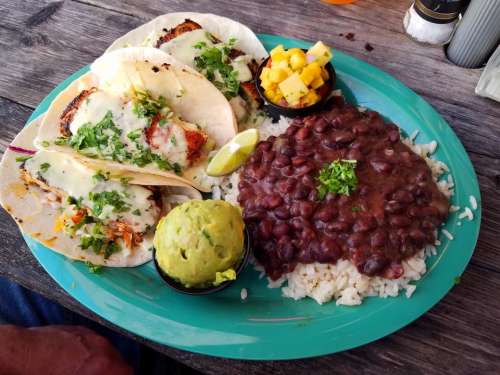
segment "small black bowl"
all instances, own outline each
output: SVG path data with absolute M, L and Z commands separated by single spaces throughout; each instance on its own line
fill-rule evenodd
M 264 90 L 261 86 L 261 81 L 260 76 L 263 69 L 267 64 L 271 56 L 269 56 L 260 65 L 257 72 L 255 82 L 256 88 L 263 102 L 263 110 L 274 120 L 278 120 L 281 115 L 292 118 L 306 116 L 315 112 L 322 108 L 333 90 L 336 79 L 336 73 L 330 61 L 325 67 L 329 74 L 329 79 L 324 83 L 327 85 L 327 91 L 322 96 L 321 100 L 311 106 L 300 108 L 291 108 L 278 105 L 271 102 L 264 94 Z M 302 49 L 305 53 L 308 50 Z
M 172 278 L 163 271 L 159 265 L 157 261 L 156 254 L 156 249 L 153 249 L 153 258 L 156 270 L 169 287 L 181 293 L 191 295 L 205 295 L 217 292 L 223 290 L 236 280 L 229 280 L 222 283 L 217 286 L 211 286 L 204 288 L 188 288 Z M 243 257 L 238 266 L 236 270 L 236 276 L 238 277 L 244 269 L 248 261 L 251 249 L 251 242 L 249 234 L 247 229 L 245 227 L 244 236 L 244 250 Z

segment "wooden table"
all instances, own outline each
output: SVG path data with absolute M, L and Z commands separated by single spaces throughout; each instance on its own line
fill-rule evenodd
M 277 1 L 213 0 L 187 1 L 80 0 L 70 1 L 3 0 L 0 4 L 0 147 L 2 152 L 24 124 L 33 109 L 48 92 L 71 73 L 91 62 L 117 37 L 160 14 L 175 11 L 211 12 L 230 17 L 246 24 L 258 33 L 272 33 L 314 41 L 320 39 L 337 48 L 366 61 L 390 73 L 421 95 L 441 113 L 461 139 L 475 167 L 481 187 L 484 215 L 479 241 L 474 256 L 459 284 L 436 306 L 424 316 L 400 331 L 374 343 L 339 354 L 312 359 L 280 362 L 259 362 L 228 360 L 197 355 L 136 339 L 189 366 L 211 374 L 291 374 L 312 373 L 317 374 L 346 373 L 378 374 L 388 372 L 439 374 L 499 373 L 500 354 L 500 104 L 474 95 L 474 88 L 482 70 L 466 70 L 448 63 L 441 48 L 429 48 L 416 44 L 407 38 L 402 30 L 402 17 L 410 2 L 389 0 L 359 0 L 355 5 L 343 6 L 325 5 L 316 0 L 302 1 Z M 0 214 L 0 274 L 107 326 L 112 326 L 82 306 L 59 288 L 34 259 L 11 218 L 2 210 Z M 366 42 L 374 48 L 369 52 L 366 48 Z M 352 32 L 355 36 L 349 39 L 344 36 Z

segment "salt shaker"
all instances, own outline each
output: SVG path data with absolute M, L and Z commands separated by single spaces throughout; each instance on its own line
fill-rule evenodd
M 451 38 L 461 10 L 464 4 L 464 0 L 416 0 L 411 6 L 406 13 L 403 22 L 404 28 L 407 34 L 413 39 L 419 42 L 434 45 L 445 45 Z

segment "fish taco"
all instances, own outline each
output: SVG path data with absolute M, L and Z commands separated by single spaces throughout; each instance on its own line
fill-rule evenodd
M 237 126 L 231 106 L 221 92 L 199 73 L 158 49 L 140 47 L 118 50 L 100 57 L 92 65 L 90 71 L 69 85 L 51 104 L 39 130 L 37 145 L 43 149 L 71 154 L 93 168 L 103 168 L 157 176 L 154 180 L 163 178 L 189 184 L 205 192 L 210 189 L 197 174 L 204 172 L 209 153 L 227 143 L 237 133 Z
M 153 237 L 156 225 L 160 218 L 178 204 L 194 198 L 200 198 L 199 191 L 189 186 L 168 186 L 166 178 L 164 186 L 147 186 L 134 184 L 134 175 L 129 173 L 118 174 L 105 170 L 94 170 L 86 166 L 67 154 L 33 149 L 33 141 L 39 129 L 42 118 L 38 118 L 21 131 L 6 151 L 0 165 L 0 203 L 15 220 L 23 232 L 42 243 L 47 247 L 72 259 L 89 262 L 95 265 L 118 267 L 128 267 L 140 265 L 150 260 L 152 256 Z
M 236 21 L 218 15 L 190 12 L 181 12 L 162 15 L 120 37 L 107 49 L 107 53 L 122 48 L 142 46 L 157 48 L 168 53 L 178 60 L 201 73 L 217 87 L 231 103 L 240 124 L 247 122 L 255 122 L 258 115 L 258 109 L 262 104 L 255 86 L 254 80 L 260 62 L 268 56 L 267 52 L 255 34 L 246 26 Z

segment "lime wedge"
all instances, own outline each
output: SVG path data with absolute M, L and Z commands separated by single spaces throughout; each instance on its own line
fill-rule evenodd
M 231 173 L 243 164 L 253 151 L 259 140 L 259 133 L 257 129 L 248 129 L 238 134 L 228 143 L 221 148 L 215 155 L 209 163 L 207 167 L 207 174 L 210 176 L 222 176 Z

